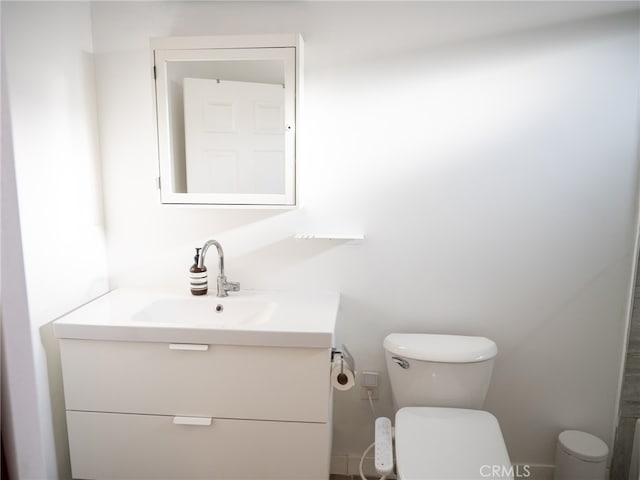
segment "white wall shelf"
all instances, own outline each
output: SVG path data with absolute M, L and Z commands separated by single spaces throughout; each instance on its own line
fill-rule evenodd
M 294 235 L 294 239 L 307 240 L 326 240 L 349 241 L 361 241 L 365 238 L 363 234 L 298 234 Z

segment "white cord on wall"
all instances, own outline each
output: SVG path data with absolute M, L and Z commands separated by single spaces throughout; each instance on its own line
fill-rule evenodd
M 371 388 L 367 388 L 367 392 L 369 403 L 374 419 L 378 418 L 377 417 L 373 403 L 372 394 L 372 390 Z

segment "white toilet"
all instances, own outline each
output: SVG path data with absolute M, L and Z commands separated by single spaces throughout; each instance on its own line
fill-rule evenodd
M 496 343 L 486 338 L 467 336 L 393 333 L 383 341 L 395 408 L 395 448 L 398 480 L 469 480 L 492 479 L 513 480 L 513 471 L 498 422 L 492 414 L 480 410 L 487 392 L 497 351 Z

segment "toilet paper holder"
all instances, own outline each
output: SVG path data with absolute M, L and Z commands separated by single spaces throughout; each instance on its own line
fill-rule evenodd
M 331 353 L 331 371 L 330 375 L 332 387 L 337 390 L 344 391 L 349 390 L 355 386 L 355 363 L 352 356 L 349 352 L 346 346 L 342 345 L 342 350 L 332 348 Z
M 334 347 L 331 351 L 331 361 L 332 365 L 338 361 L 336 357 L 339 357 L 341 371 L 343 371 L 346 363 L 346 368 L 350 370 L 355 373 L 355 362 L 347 347 L 343 344 L 340 351 Z

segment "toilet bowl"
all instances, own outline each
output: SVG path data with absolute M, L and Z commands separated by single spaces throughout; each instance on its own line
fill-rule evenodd
M 394 401 L 397 411 L 395 418 L 395 452 L 397 477 L 401 480 L 468 480 L 491 479 L 513 480 L 513 472 L 504 440 L 497 419 L 490 413 L 479 409 L 485 399 L 497 349 L 495 343 L 483 337 L 469 337 L 446 335 L 408 334 L 391 334 L 385 338 L 384 345 Z

